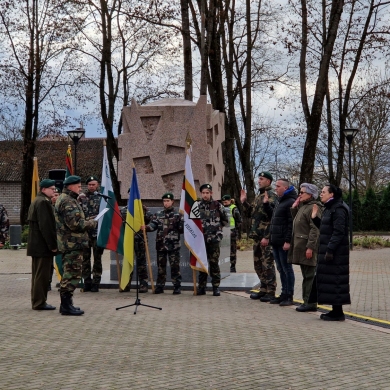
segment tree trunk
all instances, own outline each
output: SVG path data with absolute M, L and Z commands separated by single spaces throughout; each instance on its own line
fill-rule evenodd
M 183 39 L 183 53 L 184 75 L 184 99 L 190 101 L 194 100 L 193 99 L 192 60 L 192 55 L 190 33 L 189 10 L 188 0 L 181 0 L 181 9 L 182 27 L 181 31 Z

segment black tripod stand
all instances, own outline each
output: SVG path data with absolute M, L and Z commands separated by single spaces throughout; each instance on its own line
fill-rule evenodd
M 139 285 L 138 266 L 137 262 L 135 262 L 136 270 L 136 299 L 134 304 L 132 304 L 116 308 L 116 310 L 118 310 L 129 307 L 134 306 L 135 306 L 135 309 L 134 314 L 138 313 L 137 312 L 138 306 L 143 306 L 152 308 L 160 310 L 162 310 L 162 308 L 149 305 L 142 304 L 140 299 L 139 296 Z M 110 204 L 108 200 L 112 198 L 106 196 L 102 196 L 106 201 L 107 204 L 114 212 L 115 213 L 120 216 L 121 220 L 133 231 L 137 237 L 143 241 L 146 246 L 146 243 L 144 239 L 139 233 L 135 231 L 131 225 L 127 223 L 126 219 L 121 215 L 121 213 L 114 209 L 116 208 L 111 204 Z M 118 278 L 119 280 L 119 276 L 118 274 Z M 122 260 L 125 261 L 125 259 Z M 128 282 L 131 283 L 131 281 Z
M 139 296 L 139 281 L 138 268 L 138 264 L 136 264 L 136 296 L 135 303 L 133 304 L 128 305 L 116 308 L 116 310 L 118 310 L 129 307 L 134 306 L 135 306 L 134 314 L 138 313 L 137 312 L 138 306 L 143 306 L 160 310 L 162 310 L 162 308 L 144 304 L 142 304 L 140 299 Z

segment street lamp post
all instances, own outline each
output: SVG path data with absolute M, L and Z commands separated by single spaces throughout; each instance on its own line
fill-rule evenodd
M 85 132 L 84 128 L 80 127 L 82 128 L 77 128 L 73 130 L 67 131 L 67 132 L 69 136 L 72 140 L 74 144 L 75 148 L 74 159 L 75 160 L 74 167 L 74 173 L 76 176 L 77 172 L 77 145 L 80 139 L 84 136 Z
M 346 138 L 349 145 L 349 204 L 350 212 L 349 219 L 350 241 L 350 250 L 353 250 L 353 230 L 352 209 L 352 173 L 351 148 L 354 137 L 356 136 L 359 130 L 358 129 L 350 128 L 351 129 L 346 129 L 343 131 L 345 138 Z

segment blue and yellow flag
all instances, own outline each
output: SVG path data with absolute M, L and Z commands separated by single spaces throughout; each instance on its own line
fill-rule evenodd
M 124 255 L 121 278 L 120 287 L 123 291 L 129 282 L 130 275 L 134 267 L 134 237 L 144 224 L 144 217 L 141 199 L 138 186 L 136 172 L 135 168 L 133 166 L 133 173 L 127 209 L 126 223 L 124 237 Z

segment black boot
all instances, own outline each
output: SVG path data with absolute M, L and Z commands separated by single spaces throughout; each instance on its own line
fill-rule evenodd
M 204 295 L 206 295 L 206 291 L 205 287 L 198 287 L 197 290 L 197 296 Z
M 71 297 L 72 299 L 71 293 L 67 292 L 61 294 L 61 300 L 60 313 L 63 315 L 69 315 L 78 316 L 84 314 L 84 311 L 79 309 L 80 310 L 76 310 L 74 306 L 71 303 Z
M 80 307 L 75 307 L 73 304 L 73 295 L 72 294 L 70 298 L 70 302 L 71 306 L 75 309 L 73 310 L 80 310 Z M 62 307 L 60 304 L 60 307 L 59 312 L 62 313 Z
M 174 287 L 173 294 L 176 295 L 181 294 L 181 286 L 179 283 L 178 285 L 174 285 Z
M 213 287 L 213 296 L 220 296 L 220 292 L 218 287 Z
M 84 280 L 84 285 L 83 292 L 90 292 L 92 287 L 92 282 L 89 278 L 89 280 Z
M 99 284 L 92 284 L 91 288 L 90 289 L 91 292 L 99 292 Z

